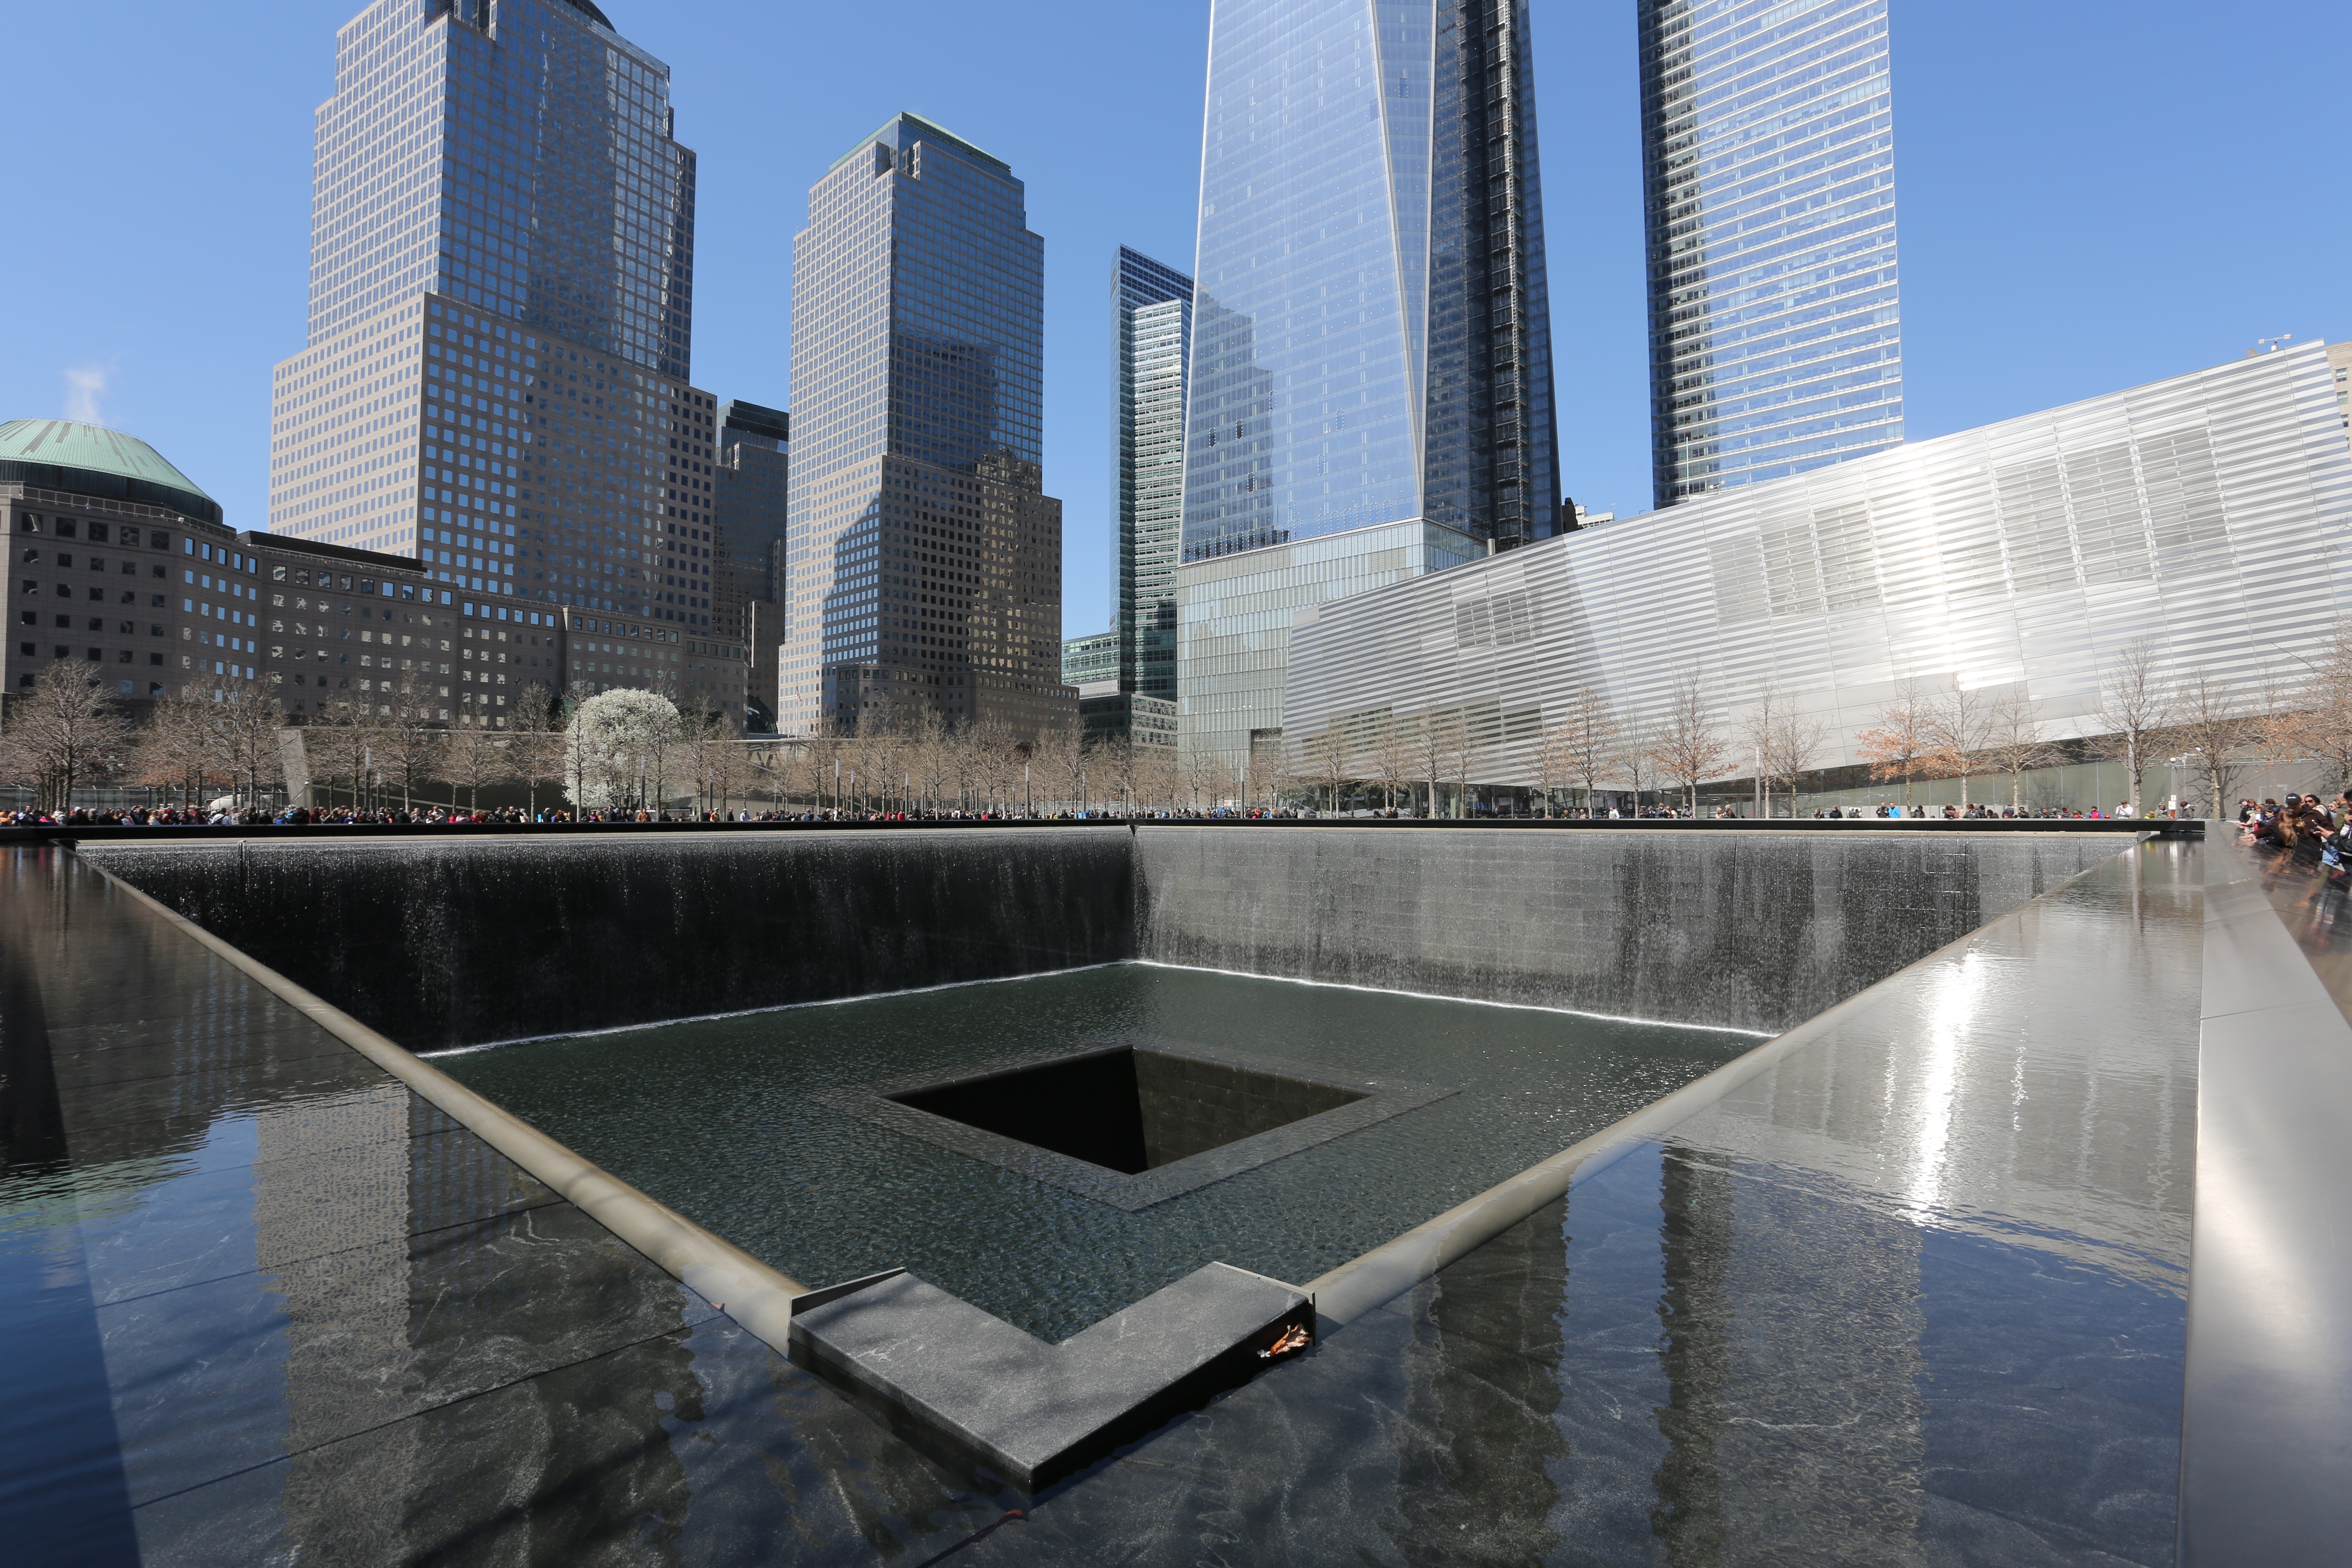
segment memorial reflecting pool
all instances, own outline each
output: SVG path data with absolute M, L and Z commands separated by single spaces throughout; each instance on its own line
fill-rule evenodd
M 1310 1279 L 1701 1076 L 1758 1043 L 1746 1033 L 1635 1023 L 1145 964 L 1120 966 L 437 1056 L 434 1063 L 616 1175 L 812 1286 L 901 1266 L 1046 1340 L 1059 1340 L 1212 1260 L 1298 1282 Z M 1133 1211 L 856 1115 L 841 1093 L 1129 1038 L 1290 1069 L 1450 1093 Z
M 1404 1295 L 1333 1329 L 1303 1356 L 1029 1500 L 982 1491 L 940 1468 L 301 1014 L 69 855 L 19 853 L 0 913 L 0 1018 L 18 1115 L 0 1183 L 0 1311 L 14 1352 L 0 1479 L 26 1562 L 922 1562 L 1020 1505 L 1028 1514 L 957 1563 L 2168 1563 L 2179 1467 L 2203 898 L 2196 847 L 2148 845 L 2069 882 L 1792 1035 L 1758 1071 Z M 1040 1333 L 1064 1333 L 1209 1257 L 1303 1281 L 1748 1048 L 1752 1037 L 1132 964 L 437 1058 L 572 1146 L 812 1283 L 901 1263 Z M 1103 1042 L 1261 1063 L 1268 1079 L 1372 1084 L 1228 1147 L 1358 1111 L 1398 1083 L 1450 1090 L 1130 1209 L 840 1108 L 859 1095 Z M 1210 1151 L 1105 1180 L 1148 1184 Z

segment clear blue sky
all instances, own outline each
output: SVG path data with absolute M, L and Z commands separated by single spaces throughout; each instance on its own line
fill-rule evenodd
M 2231 358 L 2263 335 L 2352 335 L 2343 110 L 2352 12 L 2341 0 L 2289 0 L 2242 9 L 2176 0 L 1895 0 L 1896 118 L 1910 434 L 1938 435 Z M 701 155 L 695 379 L 720 395 L 782 405 L 789 389 L 790 248 L 810 184 L 841 152 L 900 108 L 922 113 L 1008 160 L 1024 178 L 1047 258 L 1046 488 L 1066 500 L 1066 626 L 1075 634 L 1107 623 L 1108 258 L 1121 241 L 1190 268 L 1207 6 L 902 1 L 887 6 L 608 0 L 620 29 L 673 67 L 679 137 Z M 12 7 L 10 221 L 0 266 L 14 314 L 0 363 L 0 417 L 64 416 L 79 374 L 105 421 L 150 440 L 249 527 L 265 519 L 269 365 L 302 346 L 311 110 L 331 88 L 333 32 L 357 7 L 305 0 L 252 0 L 235 7 L 119 0 L 114 5 Z M 1640 510 L 1648 494 L 1633 0 L 1535 0 L 1535 35 L 1566 480 L 1573 496 L 1600 510 Z

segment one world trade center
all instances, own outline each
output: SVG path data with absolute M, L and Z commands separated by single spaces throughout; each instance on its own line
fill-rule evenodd
M 1214 0 L 1205 105 L 1178 608 L 1180 741 L 1236 764 L 1278 743 L 1289 628 L 1300 610 L 1559 532 L 1568 523 L 1558 470 L 1528 20 L 1526 0 Z

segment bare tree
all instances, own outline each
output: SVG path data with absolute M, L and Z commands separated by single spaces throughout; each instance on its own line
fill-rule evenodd
M 364 708 L 346 696 L 320 700 L 310 724 L 306 727 L 305 745 L 314 763 L 314 777 L 347 781 L 354 808 L 362 804 L 365 775 L 373 761 L 375 734 L 372 703 Z M 333 794 L 331 782 L 327 793 Z
M 1084 810 L 1091 758 L 1083 742 L 1083 731 L 1075 726 L 1049 731 L 1039 737 L 1031 760 L 1035 778 L 1050 800 L 1073 811 Z
M 1458 709 L 1449 713 L 1434 710 L 1426 710 L 1417 716 L 1412 734 L 1414 765 L 1421 780 L 1427 784 L 1427 815 L 1433 819 L 1439 815 L 1439 785 L 1447 773 L 1452 749 L 1452 731 L 1461 725 Z
M 1792 703 L 1786 703 L 1765 739 L 1764 760 L 1768 786 L 1778 785 L 1789 793 L 1791 816 L 1797 813 L 1797 794 L 1803 776 L 1814 768 L 1828 742 L 1829 729 L 1819 718 L 1798 713 Z
M 215 677 L 215 685 L 223 699 L 214 705 L 213 742 L 231 781 L 242 781 L 247 807 L 258 807 L 261 789 L 283 782 L 283 756 L 278 737 L 287 720 L 273 686 L 262 680 Z
M 2193 763 L 2207 792 L 2209 818 L 2228 816 L 2228 802 L 2242 766 L 2240 756 L 2254 734 L 2256 721 L 2248 711 L 2243 694 L 2226 675 L 2202 668 L 2179 685 L 2172 704 L 2176 712 L 2172 738 Z
M 1902 801 L 1907 806 L 1910 802 L 1912 780 L 1918 776 L 1934 748 L 1932 709 L 1915 679 L 1906 678 L 1893 700 L 1880 708 L 1872 725 L 1858 734 L 1856 752 L 1869 764 L 1870 777 L 1877 782 L 1899 779 L 1902 784 Z
M 1312 780 L 1317 788 L 1326 793 L 1331 812 L 1338 814 L 1341 792 L 1352 778 L 1347 766 L 1351 757 L 1346 739 L 1337 726 L 1328 725 L 1322 731 L 1302 742 L 1302 773 Z
M 2101 747 L 2109 755 L 2124 763 L 2127 774 L 2128 807 L 2134 816 L 2141 815 L 2142 773 L 2159 734 L 2170 721 L 2171 699 L 2158 678 L 2158 648 L 2153 639 L 2140 638 L 2126 645 L 2116 655 L 2101 684 L 2100 705 L 2092 717 L 2106 733 Z
M 440 775 L 444 731 L 436 686 L 429 672 L 413 668 L 401 671 L 395 679 L 382 683 L 377 693 L 371 742 L 375 768 L 399 784 L 404 809 L 410 809 L 423 784 Z M 359 699 L 364 710 L 366 698 Z
M 840 737 L 835 724 L 830 720 L 818 725 L 797 750 L 790 765 L 793 793 L 806 795 L 814 813 L 826 809 L 829 795 L 835 806 L 840 805 L 836 790 L 840 753 Z M 959 750 L 950 753 L 951 762 L 961 754 Z
M 1134 815 L 1137 780 L 1137 745 L 1129 736 L 1116 736 L 1098 742 L 1086 750 L 1088 793 L 1102 795 L 1108 806 L 1114 804 L 1126 815 Z
M 558 699 L 545 684 L 533 682 L 517 696 L 506 753 L 514 777 L 526 784 L 528 815 L 536 817 L 536 791 L 543 784 L 560 784 L 564 774 L 566 744 Z
M 672 740 L 673 765 L 687 780 L 698 811 L 710 811 L 731 782 L 728 760 L 736 750 L 731 724 L 715 707 L 701 705 L 679 712 Z
M 1572 695 L 1566 716 L 1559 725 L 1571 774 L 1581 783 L 1585 793 L 1584 805 L 1589 814 L 1599 781 L 1610 773 L 1620 744 L 1622 726 L 1604 690 L 1588 684 Z
M 1605 775 L 1624 781 L 1633 796 L 1635 810 L 1639 810 L 1643 794 L 1655 788 L 1655 768 L 1651 722 L 1637 718 L 1622 723 L 1606 762 Z
M 1754 771 L 1761 816 L 1770 817 L 1773 780 L 1767 761 L 1775 729 L 1783 710 L 1776 688 L 1768 679 L 1760 686 L 1756 705 L 1748 711 L 1739 733 Z
M 974 772 L 986 804 L 994 809 L 1008 810 L 1016 802 L 1028 752 L 1001 721 L 984 720 L 962 731 L 975 757 Z
M 1664 776 L 1675 779 L 1683 787 L 1691 815 L 1696 816 L 1698 784 L 1720 773 L 1730 752 L 1717 723 L 1702 670 L 1694 665 L 1675 681 L 1664 714 L 1651 733 L 1650 756 Z
M 1471 816 L 1469 790 L 1471 767 L 1477 750 L 1476 738 L 1471 727 L 1468 711 L 1456 709 L 1441 725 L 1447 774 L 1454 784 L 1454 816 L 1458 819 L 1466 819 Z
M 1213 799 L 1220 795 L 1230 771 L 1221 757 L 1208 748 L 1199 748 L 1180 755 L 1181 784 L 1189 806 L 1197 812 L 1204 794 Z
M 1369 755 L 1372 774 L 1381 788 L 1383 811 L 1394 811 L 1396 793 L 1410 791 L 1413 762 L 1412 731 L 1391 710 L 1381 712 Z
M 1574 759 L 1565 726 L 1541 724 L 1538 713 L 1538 726 L 1529 754 L 1530 766 L 1541 801 L 1543 817 L 1552 817 L 1555 788 L 1574 779 Z
M 200 795 L 218 775 L 221 760 L 213 737 L 213 703 L 180 691 L 167 694 L 152 704 L 146 723 L 140 726 L 128 760 L 131 773 L 140 784 L 179 792 L 183 807 L 193 807 Z
M 76 785 L 108 776 L 123 763 L 131 739 L 130 722 L 103 685 L 90 678 L 80 666 L 59 660 L 41 670 L 31 689 L 11 696 L 6 701 L 5 730 L 0 730 L 0 771 L 25 778 L 34 784 L 37 803 L 44 811 L 68 812 Z
M 1969 776 L 1984 752 L 1992 731 L 1995 700 L 1990 689 L 1969 689 L 1956 679 L 1952 689 L 1928 705 L 1926 722 L 1931 765 L 1946 776 L 1957 776 L 1960 782 L 1960 806 L 1964 812 L 1969 805 Z
M 1146 811 L 1174 811 L 1178 798 L 1187 785 L 1187 772 L 1175 747 L 1153 745 L 1136 748 L 1132 761 L 1134 795 Z
M 1981 752 L 1988 763 L 2011 779 L 2011 810 L 2022 812 L 2022 777 L 2025 772 L 2055 764 L 2057 751 L 2042 739 L 2041 723 L 2036 715 L 2027 685 L 2021 681 L 2000 689 L 1992 697 L 1987 711 L 1987 731 Z
M 478 808 L 478 788 L 511 775 L 512 766 L 505 742 L 494 739 L 488 729 L 466 724 L 448 732 L 441 741 L 435 768 L 441 779 L 451 784 L 453 804 L 457 788 L 466 790 L 469 813 Z
M 2265 748 L 2277 761 L 2300 755 L 2324 763 L 2329 783 L 2337 790 L 2352 787 L 2352 623 L 2339 621 L 2318 658 L 2309 662 L 2309 676 L 2297 681 L 2294 696 L 2285 700 L 2265 704 L 2277 711 L 2268 727 L 2272 743 Z
M 904 763 L 910 778 L 910 792 L 916 799 L 935 810 L 957 773 L 954 752 L 959 739 L 946 720 L 936 709 L 926 705 L 917 710 L 904 747 Z

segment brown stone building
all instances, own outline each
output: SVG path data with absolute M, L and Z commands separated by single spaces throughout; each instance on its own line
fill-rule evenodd
M 42 669 L 61 659 L 86 666 L 135 710 L 153 701 L 194 674 L 200 649 L 207 666 L 257 668 L 261 602 L 238 573 L 239 593 L 202 595 L 226 612 L 218 618 L 194 616 L 197 595 L 182 592 L 197 549 L 230 542 L 217 503 L 142 441 L 103 427 L 65 421 L 17 420 L 0 424 L 0 507 L 8 543 L 5 591 L 9 614 L 3 689 L 12 694 L 31 688 Z M 200 619 L 205 637 L 200 643 L 194 621 Z

